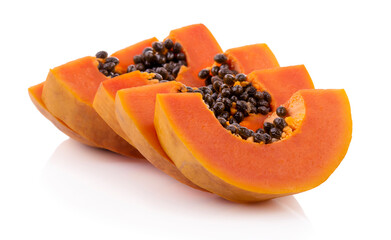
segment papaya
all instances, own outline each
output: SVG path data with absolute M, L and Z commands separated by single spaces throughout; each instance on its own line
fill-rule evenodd
M 159 93 L 176 93 L 186 87 L 182 84 L 174 81 L 163 83 L 143 86 L 119 90 L 117 93 L 115 102 L 116 106 L 116 113 L 119 125 L 127 136 L 131 137 L 132 143 L 141 153 L 144 157 L 156 167 L 177 180 L 187 185 L 197 189 L 201 189 L 186 178 L 182 174 L 176 167 L 161 147 L 157 137 L 153 122 L 154 116 L 155 96 Z
M 71 138 L 82 143 L 93 147 L 97 147 L 96 145 L 84 138 L 74 131 L 62 121 L 59 119 L 53 116 L 47 109 L 45 105 L 42 100 L 42 93 L 44 82 L 41 83 L 36 85 L 29 88 L 28 91 L 30 97 L 33 103 L 42 115 L 44 116 L 51 122 L 61 131 Z
M 103 118 L 111 125 L 119 125 L 127 136 L 125 139 L 138 149 L 142 155 L 156 167 L 178 180 L 190 186 L 194 187 L 194 185 L 180 173 L 161 147 L 156 134 L 153 122 L 156 94 L 160 93 L 179 92 L 186 89 L 184 85 L 178 82 L 171 82 L 128 89 L 118 90 L 115 104 L 116 108 L 117 119 L 119 123 L 111 118 Z M 244 67 L 248 65 L 252 67 L 259 65 L 259 68 L 278 66 L 276 59 L 266 44 L 255 44 L 234 49 L 232 56 L 237 56 L 235 59 L 237 65 Z M 249 61 L 247 62 L 243 57 L 247 51 L 252 51 L 252 55 L 257 56 L 257 60 L 253 62 Z M 298 86 L 302 87 L 307 84 L 301 82 L 308 81 L 312 84 L 311 79 L 301 79 L 293 79 L 292 86 L 296 80 Z M 112 105 L 107 98 L 106 100 L 107 106 Z M 107 112 L 115 112 L 109 110 L 109 107 L 106 107 Z M 100 94 L 96 94 L 95 101 L 96 101 Z M 266 64 L 263 62 L 271 62 L 274 64 Z M 290 97 L 288 96 L 282 101 L 285 101 Z M 101 101 L 102 106 L 105 101 Z M 242 58 L 244 63 L 241 65 Z M 200 77 L 197 81 L 201 82 Z M 273 81 L 279 81 L 274 78 Z M 103 87 L 104 83 L 102 83 L 101 88 Z M 269 84 L 265 83 L 266 87 Z M 199 68 L 198 71 L 203 68 Z
M 152 43 L 157 41 L 159 40 L 155 37 L 151 37 L 153 38 L 150 38 L 125 48 L 113 53 L 111 56 L 119 59 L 119 63 L 116 65 L 115 69 L 117 73 L 123 74 L 127 72 L 127 69 L 129 65 L 134 64 L 134 60 L 133 57 L 138 54 L 146 47 L 148 47 L 152 45 Z
M 127 73 L 111 79 L 103 81 L 98 89 L 93 102 L 93 107 L 100 116 L 115 132 L 129 143 L 133 145 L 133 140 L 127 136 L 119 125 L 115 113 L 115 97 L 118 90 L 146 85 L 156 83 L 156 81 L 148 80 L 151 78 L 150 74 L 144 72 L 142 73 L 139 71 L 134 71 L 136 72 Z
M 133 75 L 127 73 L 135 71 L 136 65 L 129 69 L 128 64 L 136 64 L 135 59 L 137 53 L 142 54 L 146 53 L 145 49 L 152 50 L 151 45 L 154 49 L 163 43 L 158 43 L 156 38 L 151 38 L 117 52 L 107 59 L 107 52 L 98 52 L 95 59 L 91 57 L 84 58 L 65 64 L 50 71 L 47 79 L 44 85 L 42 97 L 43 101 L 51 113 L 64 122 L 80 135 L 92 142 L 96 145 L 124 155 L 133 156 L 140 156 L 140 154 L 124 140 L 102 120 L 102 117 L 113 116 L 101 111 L 100 117 L 93 108 L 93 101 L 101 82 L 109 79 L 122 78 L 131 80 Z M 212 56 L 221 50 L 216 41 L 204 25 L 198 24 L 179 29 L 173 30 L 170 35 L 175 36 L 175 43 L 170 39 L 171 46 L 168 48 L 170 55 L 165 56 L 162 47 L 159 52 L 159 59 L 153 55 L 151 59 L 145 58 L 142 63 L 138 62 L 139 70 L 153 70 L 147 67 L 155 62 L 163 60 L 172 63 L 176 60 L 181 63 L 177 67 L 177 73 L 182 65 L 190 70 L 196 68 L 208 65 L 211 60 L 195 59 L 199 56 L 184 56 L 186 44 L 190 44 L 193 49 L 196 43 L 203 47 L 197 51 L 200 57 L 207 56 Z M 199 37 L 193 37 L 197 42 L 193 42 L 189 41 L 189 35 L 195 35 Z M 82 111 L 86 117 L 82 119 L 78 116 Z M 105 109 L 103 105 L 96 109 Z M 183 39 L 185 45 L 180 45 Z M 190 65 L 194 62 L 194 66 Z M 119 129 L 115 129 L 120 133 Z M 173 63 L 170 66 L 174 67 Z
M 203 86 L 205 83 L 198 78 L 198 74 L 201 69 L 210 66 L 213 62 L 213 57 L 217 54 L 223 52 L 221 48 L 216 40 L 210 31 L 202 24 L 195 24 L 171 31 L 169 35 L 166 39 L 170 39 L 181 44 L 184 52 L 186 56 L 187 66 L 182 66 L 175 80 L 183 83 L 183 84 L 196 87 Z
M 248 76 L 248 81 L 252 83 L 257 89 L 269 92 L 271 96 L 271 108 L 274 109 L 286 102 L 291 96 L 295 92 L 301 89 L 314 89 L 314 84 L 307 70 L 304 65 L 296 65 L 292 66 L 252 71 Z M 264 121 L 268 115 L 267 116 L 259 114 L 251 114 L 245 118 L 241 125 L 255 131 Z
M 182 65 L 176 78 L 176 80 L 191 84 L 199 85 L 203 82 L 198 77 L 198 72 L 196 71 L 212 64 L 214 55 L 222 51 L 216 40 L 207 28 L 201 24 L 196 24 L 173 30 L 172 30 L 166 40 L 168 39 L 176 43 L 179 43 L 186 57 L 187 66 Z M 141 72 L 136 70 L 136 71 L 121 75 L 105 81 L 101 83 L 94 97 L 93 106 L 95 110 L 100 116 L 115 132 L 129 143 L 134 145 L 132 138 L 125 135 L 116 118 L 114 104 L 116 92 L 121 89 L 157 83 L 156 79 L 151 81 L 150 79 L 154 78 L 154 73 Z M 111 55 L 122 59 L 131 52 L 135 56 L 145 51 L 139 48 L 137 53 L 130 48 L 117 52 Z M 125 65 L 121 65 L 121 60 L 116 67 L 120 73 L 126 71 Z M 122 61 L 129 65 L 135 64 L 132 58 L 132 61 Z M 156 44 L 158 39 L 151 39 Z M 141 57 L 147 57 L 147 54 L 142 54 Z M 154 45 L 149 40 L 150 46 Z M 142 107 L 144 103 L 140 103 Z M 154 56 L 160 56 L 158 54 Z
M 126 156 L 138 157 L 142 157 L 139 152 L 113 131 L 101 118 L 92 107 L 92 102 L 97 89 L 100 83 L 107 79 L 104 75 L 100 73 L 97 67 L 99 62 L 93 57 L 85 57 L 60 66 L 50 70 L 49 74 L 43 86 L 42 99 L 48 110 L 55 116 L 65 123 L 72 129 L 84 138 L 101 148 L 107 149 Z
M 157 94 L 154 122 L 157 135 L 164 150 L 180 171 L 195 184 L 228 200 L 238 202 L 255 202 L 293 194 L 309 190 L 323 183 L 333 172 L 344 158 L 351 140 L 352 130 L 352 121 L 349 101 L 344 90 L 329 90 L 308 89 L 297 91 L 283 106 L 286 110 L 288 126 L 283 129 L 291 129 L 290 133 L 278 141 L 267 144 L 255 142 L 252 138 L 245 140 L 224 128 L 214 114 L 204 102 L 201 93 Z
M 135 149 L 122 140 L 115 146 L 106 145 L 107 140 L 97 140 L 91 130 L 86 136 L 83 132 L 84 130 L 93 127 L 87 123 L 86 124 L 87 119 L 83 119 L 80 122 L 86 123 L 83 127 L 78 123 L 70 123 L 70 125 L 77 125 L 76 129 L 71 128 L 66 122 L 57 115 L 53 114 L 53 112 L 49 110 L 44 102 L 44 90 L 47 80 L 45 82 L 39 85 L 39 89 L 35 86 L 31 87 L 29 92 L 33 102 L 39 109 L 42 114 L 54 123 L 59 129 L 72 138 L 78 141 L 91 146 L 108 149 L 121 154 L 134 157 L 142 157 Z M 82 94 L 83 101 L 91 101 L 92 95 L 91 91 L 99 82 L 108 79 L 99 77 L 99 81 L 88 83 L 89 79 L 93 78 L 97 75 L 96 70 L 96 61 L 89 57 L 77 60 L 63 67 L 63 72 L 72 78 L 72 75 L 77 75 L 77 71 L 85 71 L 85 77 L 81 76 L 81 79 L 75 79 L 76 81 L 71 81 L 71 86 L 68 86 L 61 84 L 57 86 L 61 89 L 58 89 L 59 92 L 73 91 L 67 87 L 76 89 L 77 94 Z M 115 53 L 118 57 L 126 59 L 133 57 L 133 52 L 140 51 L 145 47 L 151 44 L 157 38 L 151 38 L 121 50 Z M 51 100 L 46 97 L 46 101 L 51 101 L 50 105 L 54 104 L 59 112 L 61 112 L 61 102 L 58 101 L 53 93 Z M 80 121 L 72 118 L 81 107 L 73 104 L 74 109 L 68 109 L 73 113 L 67 119 L 73 122 Z M 61 67 L 57 67 L 49 72 L 47 79 L 53 79 L 53 72 Z M 77 67 L 78 64 L 82 65 L 86 63 L 90 65 L 89 68 Z M 103 128 L 108 128 L 97 119 L 98 125 L 102 124 Z M 75 98 L 74 103 L 82 100 L 78 97 Z M 114 136 L 110 138 L 114 140 L 119 138 Z M 40 95 L 37 95 L 38 92 L 33 90 L 39 90 Z M 96 116 L 92 112 L 93 120 Z M 72 98 L 74 93 L 68 95 Z M 91 70 L 91 76 L 87 69 Z M 110 133 L 109 136 L 114 135 L 115 134 Z M 72 69 L 75 65 L 76 69 Z M 121 67 L 120 65 L 116 67 Z
M 228 59 L 228 64 L 234 69 L 239 72 L 247 74 L 256 70 L 267 69 L 272 68 L 276 68 L 280 66 L 276 58 L 273 53 L 267 45 L 268 44 L 260 43 L 262 44 L 257 44 L 242 46 L 243 47 L 232 48 L 226 51 L 225 54 Z

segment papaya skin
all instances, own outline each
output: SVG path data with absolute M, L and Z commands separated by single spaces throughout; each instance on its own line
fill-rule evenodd
M 148 80 L 154 74 L 142 73 L 140 71 L 137 71 L 125 74 L 124 74 L 114 78 L 103 81 L 100 85 L 95 96 L 93 103 L 93 107 L 100 116 L 115 132 L 133 146 L 133 140 L 126 135 L 119 124 L 115 112 L 115 100 L 116 92 L 120 89 L 135 87 L 156 83 L 157 81 Z
M 216 40 L 210 31 L 202 24 L 196 24 L 183 27 L 178 29 L 172 30 L 167 38 L 179 43 L 182 45 L 184 53 L 186 54 L 186 60 L 189 67 L 182 66 L 175 81 L 181 82 L 185 85 L 195 87 L 199 87 L 204 85 L 204 81 L 198 78 L 199 71 L 203 69 L 212 65 L 214 56 L 219 53 L 223 52 L 221 48 Z
M 265 91 L 269 92 L 272 98 L 270 105 L 272 110 L 276 110 L 276 108 L 283 104 L 297 91 L 303 89 L 314 89 L 314 85 L 308 72 L 304 65 L 296 65 L 294 66 L 282 67 L 269 69 L 257 70 L 248 74 L 248 81 L 252 83 L 254 87 L 261 91 Z M 252 114 L 244 119 L 241 123 L 241 125 L 255 131 L 263 125 L 265 119 L 271 115 L 271 113 L 267 115 L 257 114 Z
M 348 150 L 352 133 L 352 122 L 349 101 L 344 90 L 311 90 L 301 90 L 294 94 L 286 104 L 289 116 L 299 119 L 301 124 L 291 136 L 275 143 L 265 145 L 244 140 L 232 134 L 222 127 L 216 118 L 203 102 L 200 94 L 158 94 L 156 104 L 154 123 L 159 140 L 164 150 L 183 174 L 193 182 L 203 188 L 217 194 L 226 199 L 237 202 L 249 202 L 260 201 L 293 194 L 309 190 L 323 183 L 339 165 Z M 193 119 L 197 119 L 196 124 Z
M 84 144 L 88 145 L 92 147 L 97 147 L 96 145 L 81 136 L 74 131 L 62 121 L 59 119 L 53 116 L 47 109 L 45 105 L 42 100 L 42 92 L 44 84 L 44 82 L 41 83 L 36 85 L 29 88 L 28 91 L 30 97 L 33 103 L 42 115 L 46 117 L 49 121 L 61 131 L 68 136 L 73 139 Z
M 115 102 L 116 106 L 116 113 L 118 121 L 124 132 L 129 138 L 131 137 L 133 145 L 140 151 L 142 155 L 156 167 L 177 180 L 189 186 L 199 190 L 204 190 L 199 187 L 187 179 L 176 167 L 170 158 L 166 154 L 159 143 L 153 123 L 154 109 L 156 99 L 155 97 L 157 93 L 176 93 L 185 86 L 178 82 L 173 81 L 171 82 L 163 83 L 119 90 L 117 94 Z
M 141 154 L 113 131 L 93 109 L 92 104 L 95 94 L 101 82 L 107 79 L 104 75 L 100 73 L 97 67 L 98 63 L 94 57 L 85 57 L 55 68 L 50 70 L 43 88 L 42 99 L 48 110 L 56 117 L 67 124 L 67 125 L 81 136 L 91 142 L 96 146 L 102 148 L 127 156 L 141 158 Z

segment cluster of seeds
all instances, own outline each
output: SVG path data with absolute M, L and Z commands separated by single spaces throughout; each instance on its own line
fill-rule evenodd
M 205 102 L 214 113 L 217 118 L 223 118 L 231 123 L 239 123 L 251 113 L 257 114 L 258 113 L 265 115 L 271 111 L 270 105 L 271 99 L 271 95 L 265 91 L 259 91 L 247 80 L 247 76 L 242 73 L 238 73 L 234 70 L 231 70 L 227 61 L 227 57 L 223 54 L 217 54 L 214 59 L 217 65 L 209 69 L 204 69 L 199 72 L 199 76 L 201 79 L 205 79 L 205 86 L 197 89 L 204 93 L 203 96 Z
M 148 47 L 143 50 L 142 54 L 134 56 L 134 65 L 130 65 L 127 69 L 127 72 L 132 72 L 138 70 L 142 72 L 155 73 L 155 78 L 161 82 L 170 81 L 175 80 L 180 70 L 181 66 L 187 66 L 186 57 L 179 42 L 174 43 L 171 39 L 167 39 L 163 42 L 153 42 L 152 47 Z
M 117 64 L 118 66 L 119 60 L 119 59 L 115 57 L 108 57 L 108 53 L 105 51 L 100 51 L 95 55 L 99 63 L 98 66 L 99 71 L 103 74 L 108 77 L 115 77 L 120 75 L 119 73 L 115 72 L 115 68 Z
M 180 70 L 181 66 L 187 66 L 186 56 L 182 49 L 182 45 L 178 42 L 174 43 L 171 39 L 167 39 L 163 42 L 153 42 L 151 47 L 146 47 L 139 56 L 138 54 L 133 58 L 134 64 L 127 67 L 127 72 L 131 72 L 139 70 L 141 72 L 155 73 L 154 79 L 160 80 L 158 82 L 163 82 L 175 80 Z M 119 59 L 115 57 L 109 57 L 106 51 L 100 51 L 95 55 L 99 62 L 98 68 L 101 73 L 109 77 L 115 77 L 121 74 L 115 71 L 115 66 L 119 64 Z
M 262 142 L 266 144 L 277 141 L 281 139 L 282 131 L 287 124 L 284 119 L 286 115 L 286 109 L 282 107 L 277 108 L 277 113 L 279 117 L 275 119 L 273 123 L 265 123 L 263 127 L 255 131 L 239 125 L 249 114 L 258 114 L 267 115 L 271 110 L 270 101 L 271 103 L 271 95 L 265 91 L 259 91 L 253 86 L 251 82 L 247 81 L 247 77 L 244 73 L 239 73 L 230 68 L 227 57 L 223 54 L 218 54 L 213 58 L 216 64 L 210 69 L 204 69 L 200 71 L 198 77 L 205 80 L 205 86 L 194 89 L 190 87 L 186 88 L 185 92 L 196 92 L 201 93 L 204 101 L 214 113 L 220 124 L 232 133 L 237 135 L 246 140 L 250 138 L 257 143 Z

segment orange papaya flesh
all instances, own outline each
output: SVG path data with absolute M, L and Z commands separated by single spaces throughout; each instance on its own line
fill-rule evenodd
M 178 85 L 178 83 L 171 83 L 163 86 L 147 86 L 134 89 L 118 91 L 116 103 L 117 118 L 122 128 L 126 135 L 126 139 L 142 153 L 144 157 L 150 161 L 154 165 L 178 179 L 178 172 L 174 167 L 171 160 L 167 156 L 162 149 L 158 141 L 153 123 L 154 106 L 156 94 L 164 90 L 165 92 L 172 86 L 177 90 L 182 87 L 181 91 L 185 90 L 182 85 Z M 234 51 L 238 54 L 242 51 L 262 51 L 256 56 L 265 56 L 262 48 L 254 48 L 251 46 L 247 46 Z M 263 61 L 258 61 L 261 63 L 260 66 L 264 66 Z M 214 56 L 211 56 L 212 62 Z
M 252 71 L 248 76 L 248 81 L 252 83 L 254 87 L 260 91 L 266 91 L 271 94 L 272 100 L 270 104 L 273 111 L 274 110 L 287 101 L 288 101 L 292 94 L 301 89 L 314 89 L 314 85 L 308 72 L 304 65 L 296 65 L 292 66 Z M 240 124 L 254 131 L 263 126 L 263 121 L 270 115 L 250 114 L 250 116 L 244 119 Z
M 43 115 L 51 122 L 61 131 L 71 138 L 84 144 L 94 147 L 96 147 L 93 143 L 84 138 L 74 131 L 62 121 L 59 119 L 53 116 L 47 109 L 45 105 L 42 100 L 42 92 L 44 84 L 44 82 L 41 83 L 31 87 L 28 89 L 29 95 L 33 103 L 42 115 Z
M 112 130 L 95 111 L 92 106 L 93 100 L 100 83 L 107 79 L 104 75 L 100 73 L 97 67 L 99 62 L 93 57 L 85 57 L 80 59 L 70 62 L 50 70 L 43 88 L 42 99 L 49 112 L 62 121 L 81 136 L 100 148 L 104 148 L 126 156 L 137 157 L 142 157 L 140 153 Z
M 226 51 L 225 54 L 228 59 L 228 64 L 235 70 L 241 73 L 249 74 L 251 72 L 255 70 L 259 70 L 280 67 L 278 62 L 274 54 L 266 44 L 262 43 L 263 44 L 257 44 L 242 46 L 243 47 L 232 48 Z
M 181 44 L 184 52 L 186 56 L 187 66 L 182 66 L 176 80 L 186 85 L 195 87 L 204 86 L 204 81 L 198 78 L 198 74 L 200 70 L 209 66 L 213 64 L 213 57 L 217 54 L 222 52 L 222 50 L 218 43 L 210 31 L 202 24 L 196 24 L 173 30 L 172 30 L 167 38 L 172 40 Z
M 156 80 L 148 80 L 153 78 L 153 74 L 149 74 L 145 72 L 135 71 L 115 77 L 111 79 L 106 80 L 101 83 L 96 93 L 93 104 L 93 107 L 100 116 L 117 134 L 123 138 L 129 143 L 133 145 L 133 140 L 126 135 L 120 126 L 117 120 L 115 113 L 115 97 L 118 90 L 128 88 L 136 87 L 156 83 Z
M 246 202 L 259 201 L 301 192 L 314 188 L 326 180 L 341 162 L 347 151 L 351 139 L 352 129 L 352 122 L 349 101 L 344 90 L 318 90 L 311 89 L 297 91 L 285 105 L 289 116 L 299 123 L 296 130 L 288 137 L 280 141 L 269 144 L 262 144 L 244 140 L 232 134 L 221 126 L 219 122 L 204 103 L 200 94 L 189 93 L 177 94 L 157 94 L 154 123 L 159 140 L 164 150 L 183 174 L 194 183 L 205 189 L 217 194 L 226 199 L 238 202 Z
M 134 64 L 133 57 L 134 56 L 140 54 L 143 50 L 144 48 L 149 47 L 151 46 L 153 42 L 158 41 L 158 39 L 154 37 L 153 38 L 147 39 L 145 40 L 130 46 L 120 50 L 116 52 L 111 55 L 112 57 L 116 57 L 120 60 L 119 61 L 118 65 L 116 65 L 115 69 L 117 73 L 123 74 L 127 72 L 127 70 L 128 66 Z
M 127 136 L 132 139 L 133 144 L 143 155 L 147 159 L 156 167 L 181 182 L 199 190 L 200 188 L 191 182 L 179 172 L 176 167 L 161 147 L 157 137 L 153 122 L 154 116 L 155 96 L 159 93 L 176 93 L 185 87 L 184 85 L 175 81 L 165 83 L 157 84 L 119 90 L 117 93 L 115 104 L 116 104 L 116 111 L 118 122 Z
M 194 83 L 197 85 L 204 81 L 198 80 L 198 70 L 213 63 L 213 56 L 222 50 L 215 39 L 208 29 L 203 24 L 196 24 L 177 29 L 171 31 L 170 35 L 167 39 L 173 40 L 176 43 L 181 44 L 182 48 L 186 55 L 188 67 L 182 67 L 187 69 L 186 70 L 178 73 L 177 80 L 187 81 L 187 84 Z M 94 100 L 93 106 L 100 116 L 106 121 L 108 125 L 112 127 L 115 132 L 132 144 L 134 143 L 131 138 L 123 134 L 114 115 L 114 99 L 116 91 L 125 88 L 133 87 L 141 83 L 139 78 L 152 79 L 154 74 L 154 72 L 148 75 L 145 71 L 136 75 L 123 78 L 120 76 L 104 81 L 98 90 Z M 129 55 L 130 52 L 135 55 L 143 53 L 143 49 L 137 48 L 138 52 L 127 49 L 121 51 Z M 151 44 L 146 47 L 150 47 L 156 38 L 147 40 Z M 116 53 L 111 56 L 121 57 L 121 54 Z M 156 83 L 157 79 L 150 81 L 152 83 Z M 145 80 L 143 86 L 149 83 Z M 192 76 L 187 76 L 188 73 L 192 73 Z M 131 82 L 138 83 L 133 86 Z M 169 50 L 165 49 L 162 53 L 164 53 Z M 154 54 L 158 53 L 154 50 L 152 50 Z M 120 62 L 117 67 L 121 65 L 121 59 Z M 193 78 L 197 78 L 196 82 Z M 98 59 L 101 61 L 105 59 Z

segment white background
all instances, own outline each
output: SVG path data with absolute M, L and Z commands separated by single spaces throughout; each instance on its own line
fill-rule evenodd
M 180 1 L 174 2 L 116 1 L 2 1 L 0 5 L 1 47 L 1 106 L 0 219 L 0 239 L 359 239 L 391 239 L 390 154 L 390 99 L 389 88 L 391 63 L 390 8 L 385 1 L 311 1 L 305 2 L 251 1 Z M 175 181 L 160 172 L 144 161 L 127 159 L 108 152 L 92 149 L 67 138 L 37 111 L 28 98 L 27 88 L 44 80 L 49 69 L 65 62 L 103 50 L 112 52 L 152 36 L 162 39 L 173 29 L 195 23 L 203 23 L 211 30 L 223 49 L 254 43 L 267 43 L 274 53 L 282 66 L 305 64 L 317 88 L 345 88 L 349 97 L 353 118 L 353 138 L 347 155 L 337 170 L 324 184 L 308 192 L 253 205 L 241 205 L 228 202 L 213 195 L 197 191 Z

